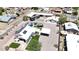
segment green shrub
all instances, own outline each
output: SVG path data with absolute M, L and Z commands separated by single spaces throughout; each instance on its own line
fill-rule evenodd
M 23 19 L 23 21 L 28 21 L 29 16 L 28 18 L 28 16 L 24 16 Z
M 33 7 L 30 9 L 37 10 L 38 10 L 38 7 Z
M 9 47 L 12 48 L 17 48 L 21 45 L 18 43 L 13 43 L 15 42 L 11 43 Z
M 78 13 L 79 12 L 75 11 L 71 13 L 74 15 L 78 15 Z
M 18 16 L 20 16 L 20 14 L 18 13 L 15 14 Z

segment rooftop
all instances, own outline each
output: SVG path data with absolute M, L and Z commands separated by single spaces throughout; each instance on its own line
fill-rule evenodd
M 71 22 L 67 22 L 66 24 L 65 22 L 65 28 L 66 30 L 71 29 L 73 29 L 79 31 L 79 30 L 76 24 Z
M 18 34 L 22 36 L 19 36 L 19 38 L 23 38 L 23 39 L 27 40 L 32 34 L 33 33 L 36 31 L 38 31 L 39 33 L 40 30 L 36 28 L 32 27 L 28 25 Z
M 52 16 L 54 14 L 45 13 L 41 13 L 32 12 L 26 16 L 32 17 L 34 14 L 41 15 L 51 15 Z
M 0 21 L 5 22 L 9 22 L 11 18 L 12 17 L 6 16 L 0 16 Z
M 49 17 L 45 20 L 53 20 L 57 22 L 59 21 L 59 17 L 55 16 L 51 16 L 53 17 Z
M 79 35 L 71 34 L 67 34 L 66 38 L 67 46 L 68 51 L 79 51 Z
M 50 29 L 46 28 L 42 28 L 41 33 L 51 34 L 50 33 Z

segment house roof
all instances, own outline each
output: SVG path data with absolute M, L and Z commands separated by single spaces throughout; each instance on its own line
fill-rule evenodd
M 54 14 L 45 13 L 41 13 L 32 12 L 26 16 L 32 17 L 34 14 L 41 15 L 51 15 L 52 16 Z
M 18 38 L 21 38 L 26 40 L 28 40 L 29 38 L 32 35 L 32 33 L 35 33 L 35 31 L 37 31 L 40 32 L 40 29 L 35 28 L 28 25 L 19 33 L 20 36 Z M 26 33 L 24 31 L 26 31 Z M 24 33 L 23 32 L 24 32 Z
M 55 16 L 51 16 L 53 17 L 49 17 L 45 20 L 50 20 L 51 19 L 57 22 L 59 21 L 59 17 Z
M 5 22 L 9 22 L 11 19 L 11 17 L 7 16 L 0 16 L 0 21 Z
M 71 34 L 67 34 L 66 38 L 67 46 L 68 51 L 79 51 L 79 35 Z
M 71 29 L 73 29 L 79 31 L 79 30 L 76 24 L 71 22 L 67 22 L 66 24 L 65 22 L 65 28 L 66 30 Z
M 30 37 L 33 32 L 35 32 L 35 28 L 33 28 L 27 25 L 19 34 L 22 35 L 18 37 L 21 38 L 22 38 L 26 40 Z M 26 33 L 25 34 L 22 32 L 26 31 Z
M 46 28 L 42 28 L 41 33 L 50 34 L 50 29 Z

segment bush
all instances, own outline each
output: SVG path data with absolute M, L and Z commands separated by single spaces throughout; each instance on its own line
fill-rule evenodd
M 13 43 L 15 42 L 11 43 L 9 47 L 12 48 L 17 48 L 21 45 L 18 43 Z
M 9 46 L 5 46 L 5 50 L 8 51 L 9 50 Z
M 18 16 L 20 16 L 20 14 L 18 13 L 15 14 Z
M 41 48 L 41 44 L 39 42 L 39 35 L 34 35 L 36 36 L 33 36 L 30 42 L 26 48 L 26 50 L 33 51 L 39 51 Z
M 23 21 L 28 21 L 29 16 L 28 18 L 28 16 L 24 16 L 23 19 Z
M 30 9 L 37 10 L 38 10 L 38 7 L 33 7 Z
M 0 6 L 0 11 L 4 12 L 5 10 L 1 7 Z
M 0 8 L 0 15 L 3 15 L 1 14 L 5 11 L 1 6 Z
M 0 11 L 0 15 L 2 15 L 2 11 Z
M 74 15 L 78 15 L 78 13 L 79 12 L 75 11 L 71 13 Z

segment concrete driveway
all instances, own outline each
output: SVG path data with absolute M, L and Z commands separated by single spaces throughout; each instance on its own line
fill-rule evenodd
M 41 49 L 41 51 L 57 51 L 59 49 L 55 46 L 58 44 L 58 37 L 59 35 L 57 33 L 59 29 L 58 28 L 57 26 L 56 28 L 56 24 L 54 24 L 44 23 L 44 27 L 47 28 L 51 29 L 51 32 L 49 36 L 45 36 L 41 35 L 39 39 L 40 42 L 42 46 Z

